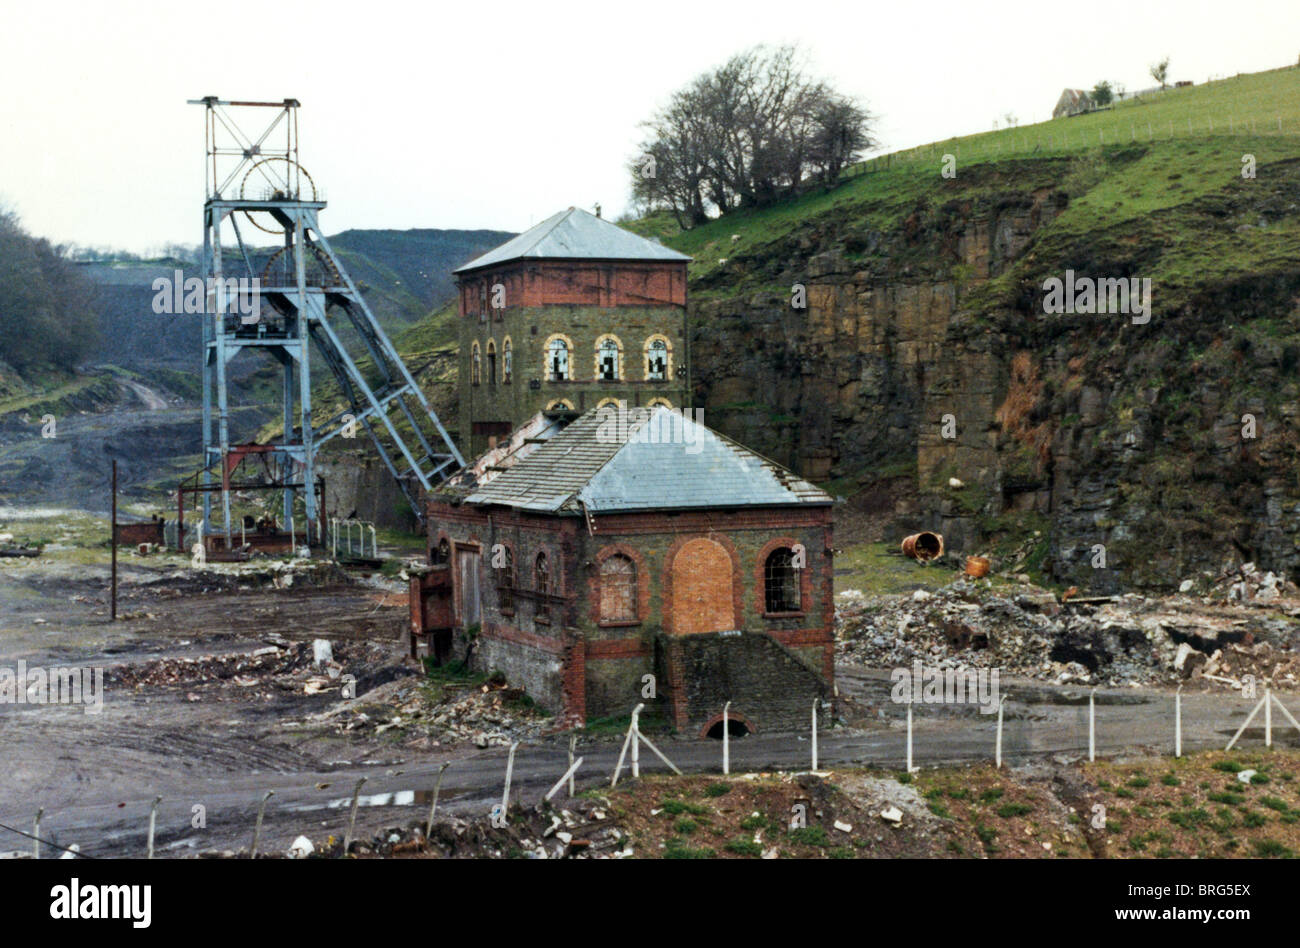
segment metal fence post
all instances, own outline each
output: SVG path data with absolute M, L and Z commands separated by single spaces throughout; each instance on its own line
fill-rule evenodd
M 729 740 L 728 711 L 731 702 L 727 701 L 724 705 L 722 716 L 723 748 L 723 775 L 729 775 Z
M 250 854 L 250 859 L 256 859 L 258 852 L 265 808 L 268 800 L 275 794 L 275 790 L 268 790 L 264 796 L 259 807 L 255 825 L 255 829 Z

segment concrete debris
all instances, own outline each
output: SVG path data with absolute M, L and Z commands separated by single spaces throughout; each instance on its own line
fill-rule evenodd
M 533 706 L 521 689 L 508 687 L 502 679 L 495 679 L 480 685 L 446 683 L 433 688 L 412 672 L 407 676 L 380 686 L 369 692 L 359 701 L 341 701 L 329 709 L 311 716 L 308 720 L 329 723 L 339 733 L 372 731 L 377 735 L 396 729 L 415 748 L 428 749 L 450 743 L 468 742 L 479 748 L 506 746 L 516 741 L 529 740 L 557 727 L 555 719 L 546 717 Z
M 423 836 L 423 821 L 415 821 L 406 827 L 389 825 L 370 839 L 354 841 L 349 853 L 359 856 L 390 856 L 416 853 L 454 858 L 501 858 L 520 857 L 536 859 L 576 858 L 581 859 L 628 858 L 635 854 L 628 838 L 610 819 L 595 815 L 602 810 L 595 800 L 576 798 L 565 802 L 564 808 L 557 811 L 547 802 L 532 807 L 512 805 L 507 826 L 494 826 L 489 815 L 469 820 L 455 816 L 439 817 L 429 838 Z M 319 850 L 324 855 L 340 856 L 340 844 L 332 839 Z
M 940 589 L 895 595 L 838 597 L 836 623 L 840 660 L 875 668 L 909 667 L 916 659 L 937 667 L 998 668 L 1000 673 L 1061 684 L 1118 685 L 1201 683 L 1205 688 L 1224 681 L 1239 689 L 1245 676 L 1281 687 L 1300 687 L 1300 591 L 1284 579 L 1245 564 L 1230 586 L 1245 586 L 1240 599 L 1218 602 L 1184 596 L 1149 597 L 1140 595 L 1073 597 L 1063 602 L 1046 589 L 1023 583 L 991 585 L 962 577 Z
M 311 643 L 285 643 L 281 646 L 267 646 L 249 653 L 156 659 L 138 664 L 113 666 L 106 670 L 105 682 L 139 691 L 145 688 L 184 688 L 188 702 L 246 700 L 247 695 L 227 695 L 227 689 L 261 689 L 268 698 L 275 691 L 311 694 L 327 692 L 339 694 L 342 683 L 341 672 L 347 670 L 357 681 L 394 674 L 414 675 L 413 671 L 393 665 L 392 647 L 366 642 L 339 643 L 336 653 L 341 661 L 333 661 L 327 666 L 337 677 L 318 674 Z
M 306 858 L 314 853 L 315 847 L 307 836 L 299 835 L 291 845 L 288 851 L 289 858 Z
M 892 824 L 897 825 L 901 824 L 903 818 L 903 814 L 901 810 L 894 806 L 890 806 L 880 812 L 880 818 Z

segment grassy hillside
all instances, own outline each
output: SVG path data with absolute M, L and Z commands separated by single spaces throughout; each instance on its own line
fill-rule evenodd
M 1300 438 L 1294 411 L 1300 390 L 1300 69 L 1290 68 L 1130 99 L 1103 112 L 960 138 L 865 162 L 840 184 L 770 208 L 740 211 L 683 233 L 662 213 L 631 225 L 691 255 L 692 350 L 696 391 L 717 428 L 800 470 L 825 470 L 845 494 L 869 494 L 886 532 L 927 526 L 945 531 L 957 550 L 995 552 L 992 536 L 1018 546 L 1026 532 L 1040 544 L 1034 555 L 1055 578 L 1077 583 L 1166 584 L 1235 557 L 1259 558 L 1275 569 L 1300 569 Z M 1106 317 L 1044 318 L 1043 280 L 1068 270 L 1095 277 L 1150 278 L 1153 310 L 1146 326 Z M 817 289 L 808 311 L 789 309 L 793 283 Z M 948 411 L 961 420 L 957 440 L 940 439 L 934 425 Z M 1107 543 L 1112 567 L 1095 571 L 1082 552 Z M 1260 423 L 1258 436 L 1241 435 L 1246 415 Z M 918 494 L 898 507 L 901 481 Z M 943 175 L 945 154 L 955 156 L 955 176 Z M 958 493 L 946 487 L 953 477 L 967 485 Z
M 1117 224 L 1185 203 L 1242 181 L 1242 154 L 1253 154 L 1259 166 L 1300 157 L 1300 68 L 1291 67 L 1125 100 L 1106 111 L 962 137 L 876 158 L 847 170 L 845 179 L 833 190 L 819 190 L 771 208 L 740 210 L 688 231 L 681 231 L 670 214 L 657 214 L 626 226 L 694 256 L 691 272 L 693 296 L 719 283 L 754 282 L 754 275 L 737 266 L 824 215 L 863 217 L 880 230 L 895 226 L 921 202 L 943 202 L 945 188 L 955 191 L 968 168 L 989 164 L 1029 186 L 1056 184 L 1058 174 L 1040 169 L 1068 167 L 1065 183 L 1074 200 L 1059 227 L 1077 231 Z M 1270 235 L 1230 256 L 1253 261 L 1258 250 L 1268 258 L 1287 250 Z M 941 178 L 941 164 L 945 153 L 956 157 L 956 179 Z M 1106 166 L 1104 155 L 1141 156 L 1122 167 Z M 1220 261 L 1220 248 L 1202 248 L 1201 261 Z M 990 177 L 987 192 L 1007 183 Z M 976 196 L 969 188 L 962 189 L 963 198 Z

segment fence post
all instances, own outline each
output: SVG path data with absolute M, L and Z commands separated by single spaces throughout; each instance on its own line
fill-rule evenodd
M 154 842 L 156 823 L 156 813 L 157 807 L 163 797 L 156 796 L 151 806 L 149 822 L 147 846 L 147 858 L 151 860 L 154 856 Z
M 353 796 L 347 832 L 346 832 L 343 843 L 342 856 L 346 857 L 352 839 L 356 815 L 359 802 L 359 791 L 368 778 L 364 776 L 359 778 L 354 788 Z
M 729 706 L 731 702 L 727 701 L 724 705 L 722 716 L 723 746 L 723 771 L 724 775 L 729 775 L 729 738 L 728 715 Z
M 574 773 L 581 765 L 584 759 L 580 757 L 575 761 L 570 763 L 569 767 L 544 797 L 544 801 L 549 801 L 560 789 L 568 781 L 572 781 Z
M 35 818 L 33 835 L 34 839 L 33 848 L 33 858 L 40 859 L 40 824 L 44 811 L 43 807 L 38 809 L 38 812 Z
M 274 790 L 268 790 L 264 796 L 259 808 L 256 820 L 252 846 L 250 854 L 250 859 L 256 859 L 260 843 L 260 838 L 265 808 L 267 802 L 275 792 Z
M 1093 688 L 1090 692 L 1089 697 L 1089 758 L 1090 762 L 1095 762 L 1095 710 L 1094 697 L 1097 689 Z
M 570 768 L 574 767 L 573 766 L 576 744 L 576 732 L 571 734 L 569 745 L 568 757 Z M 569 776 L 569 795 L 571 799 L 575 794 L 575 787 L 573 770 L 571 768 Z
M 1003 706 L 1008 697 L 1004 695 L 1000 698 L 997 711 L 997 721 L 995 751 L 995 768 L 1000 770 L 1002 759 L 1003 712 Z
M 508 805 L 510 788 L 512 780 L 513 764 L 517 748 L 520 742 L 516 741 L 511 744 L 508 754 L 507 765 L 502 803 L 502 818 L 504 819 L 508 811 Z
M 1265 692 L 1265 739 L 1266 747 L 1271 748 L 1272 744 L 1271 731 L 1272 708 L 1271 691 L 1267 686 Z
M 1182 736 L 1181 723 L 1181 691 L 1183 686 L 1181 684 L 1176 691 L 1175 700 L 1175 757 L 1180 759 L 1181 755 Z
M 907 703 L 907 724 L 906 747 L 906 770 L 909 774 L 913 772 L 913 720 L 912 703 L 910 697 Z
M 817 722 L 817 707 L 820 699 L 814 699 L 812 707 L 811 755 L 812 759 L 812 771 L 818 771 L 818 745 Z
M 643 706 L 642 704 L 638 704 L 632 713 L 631 724 L 632 739 L 631 756 L 631 763 L 632 775 L 634 779 L 639 779 L 639 753 L 640 737 L 638 720 L 640 711 Z
M 426 825 L 425 837 L 426 845 L 430 838 L 440 792 L 440 788 L 444 773 L 451 761 L 446 761 L 440 767 L 435 785 L 431 807 Z

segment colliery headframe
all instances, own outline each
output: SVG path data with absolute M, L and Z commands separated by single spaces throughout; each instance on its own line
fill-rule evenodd
M 231 491 L 264 490 L 281 491 L 283 523 L 257 530 L 261 549 L 292 548 L 300 535 L 309 543 L 324 541 L 320 485 L 315 473 L 315 454 L 328 440 L 364 429 L 415 512 L 424 515 L 420 495 L 463 466 L 463 458 L 321 230 L 318 216 L 327 204 L 299 160 L 298 101 L 229 101 L 210 96 L 189 102 L 205 109 L 205 189 L 202 267 L 211 318 L 204 320 L 202 386 L 203 467 L 177 491 L 182 519 L 185 493 L 202 494 L 204 543 L 210 552 L 231 551 L 235 534 L 247 546 L 246 527 L 233 522 Z M 230 443 L 230 365 L 247 350 L 274 359 L 282 367 L 281 436 L 266 445 Z M 337 382 L 348 408 L 315 425 L 311 415 L 313 349 Z M 253 231 L 278 238 L 282 245 L 266 259 L 265 248 L 252 249 L 244 238 Z M 230 287 L 252 287 L 256 304 L 250 317 L 249 301 L 235 299 Z M 300 532 L 294 523 L 295 497 L 301 494 L 306 517 Z M 243 129 L 269 113 L 273 118 L 255 135 Z M 213 495 L 220 493 L 220 519 L 213 519 Z M 233 234 L 234 249 L 224 243 Z

